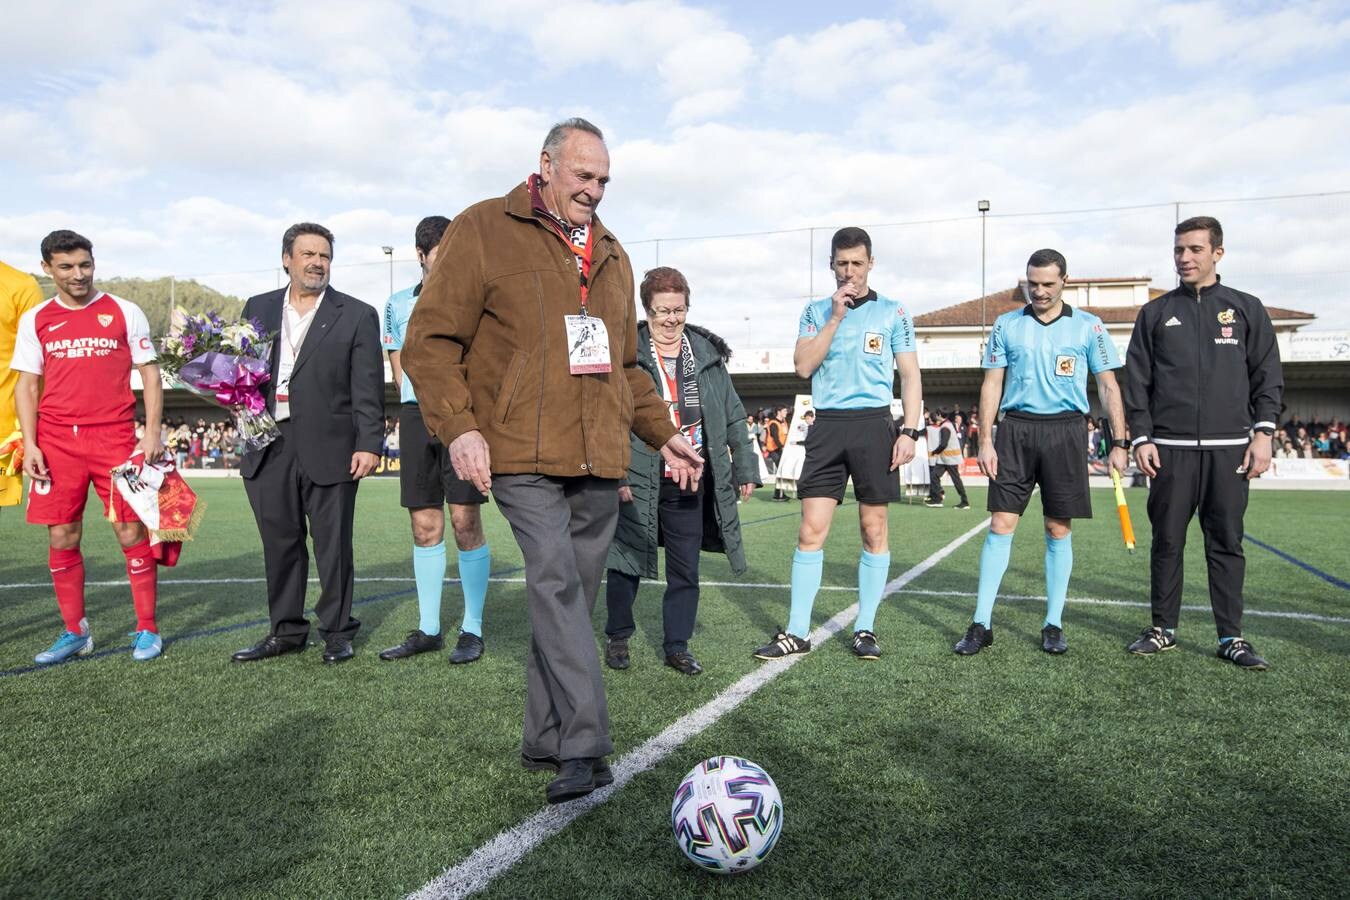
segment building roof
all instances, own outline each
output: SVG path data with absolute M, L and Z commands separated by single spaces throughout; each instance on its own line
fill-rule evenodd
M 960 327 L 979 327 L 982 321 L 981 312 L 982 300 L 984 307 L 984 324 L 991 326 L 998 316 L 1010 311 L 1022 308 L 1025 304 L 1019 286 L 915 316 L 914 324 L 917 328 Z M 1078 308 L 1097 316 L 1106 324 L 1129 324 L 1135 322 L 1140 306 L 1083 306 Z M 1315 314 L 1271 306 L 1265 307 L 1273 320 L 1313 320 Z M 1114 283 L 1144 281 L 1148 279 L 1124 278 L 1108 279 L 1069 279 L 1066 283 Z M 1156 288 L 1149 288 L 1150 302 L 1167 292 Z

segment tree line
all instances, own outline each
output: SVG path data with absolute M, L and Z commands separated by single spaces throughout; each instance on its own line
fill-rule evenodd
M 168 276 L 154 279 L 113 277 L 96 279 L 96 286 L 100 289 L 134 303 L 144 311 L 150 324 L 152 336 L 159 337 L 168 332 L 172 306 L 180 307 L 191 315 L 215 311 L 228 320 L 237 318 L 242 311 L 244 301 L 240 298 L 222 293 L 193 280 L 171 280 Z M 54 296 L 56 292 L 52 279 L 42 274 L 35 274 L 44 297 Z

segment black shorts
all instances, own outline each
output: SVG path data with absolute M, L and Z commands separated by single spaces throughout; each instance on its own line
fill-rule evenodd
M 403 508 L 438 507 L 445 503 L 460 505 L 484 504 L 488 498 L 470 483 L 459 478 L 452 467 L 447 448 L 427 431 L 418 404 L 406 403 L 401 406 L 399 414 L 400 444 L 400 503 Z
M 997 478 L 989 483 L 987 509 L 991 512 L 1009 512 L 1022 515 L 1028 505 L 1033 486 L 1040 484 L 1043 515 L 1059 519 L 1092 518 L 1092 510 L 1088 479 L 1086 418 L 1083 414 L 1075 412 L 1052 415 L 1037 415 L 1020 412 L 1007 412 L 998 427 L 994 441 L 997 457 Z
M 816 420 L 805 440 L 805 458 L 797 484 L 797 498 L 828 497 L 842 503 L 848 479 L 852 477 L 856 499 L 861 503 L 882 504 L 899 501 L 901 495 L 898 468 L 891 471 L 891 458 L 898 431 L 889 407 L 852 410 L 816 409 Z

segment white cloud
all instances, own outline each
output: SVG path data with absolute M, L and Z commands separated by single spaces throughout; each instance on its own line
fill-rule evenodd
M 1272 68 L 1303 60 L 1308 56 L 1337 51 L 1350 42 L 1350 20 L 1343 9 L 1328 3 L 1297 4 L 1244 16 L 1213 0 L 1171 5 L 1159 11 L 1158 21 L 1167 36 L 1172 53 L 1179 64 L 1194 68 L 1228 61 L 1245 71 Z

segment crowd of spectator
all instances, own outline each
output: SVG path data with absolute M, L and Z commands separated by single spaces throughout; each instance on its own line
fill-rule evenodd
M 174 459 L 178 469 L 232 469 L 240 466 L 240 439 L 232 419 L 219 419 L 166 417 L 161 425 L 161 441 Z M 145 425 L 143 418 L 137 418 L 136 439 L 143 437 Z
M 1330 422 L 1305 421 L 1299 416 L 1290 417 L 1277 431 L 1274 440 L 1274 456 L 1278 458 L 1337 459 L 1350 459 L 1350 426 L 1338 418 Z
M 232 469 L 238 467 L 240 459 L 239 435 L 233 423 L 229 418 L 221 419 L 170 417 L 161 426 L 161 439 L 180 469 Z M 1290 418 L 1276 431 L 1273 454 L 1277 458 L 1350 459 L 1350 425 L 1339 418 L 1329 422 L 1306 421 L 1296 416 Z M 752 439 L 768 462 L 770 472 L 774 472 L 790 431 L 792 409 L 786 406 L 757 409 L 746 417 Z M 958 403 L 947 414 L 955 428 L 964 456 L 974 458 L 978 452 L 980 424 L 976 410 L 965 411 Z M 1086 416 L 1087 433 L 1086 452 L 1090 460 L 1104 460 L 1109 452 L 1110 430 L 1106 419 Z M 398 417 L 385 417 L 384 456 L 390 460 L 399 458 L 400 446 Z M 143 435 L 144 421 L 137 419 L 137 438 Z

